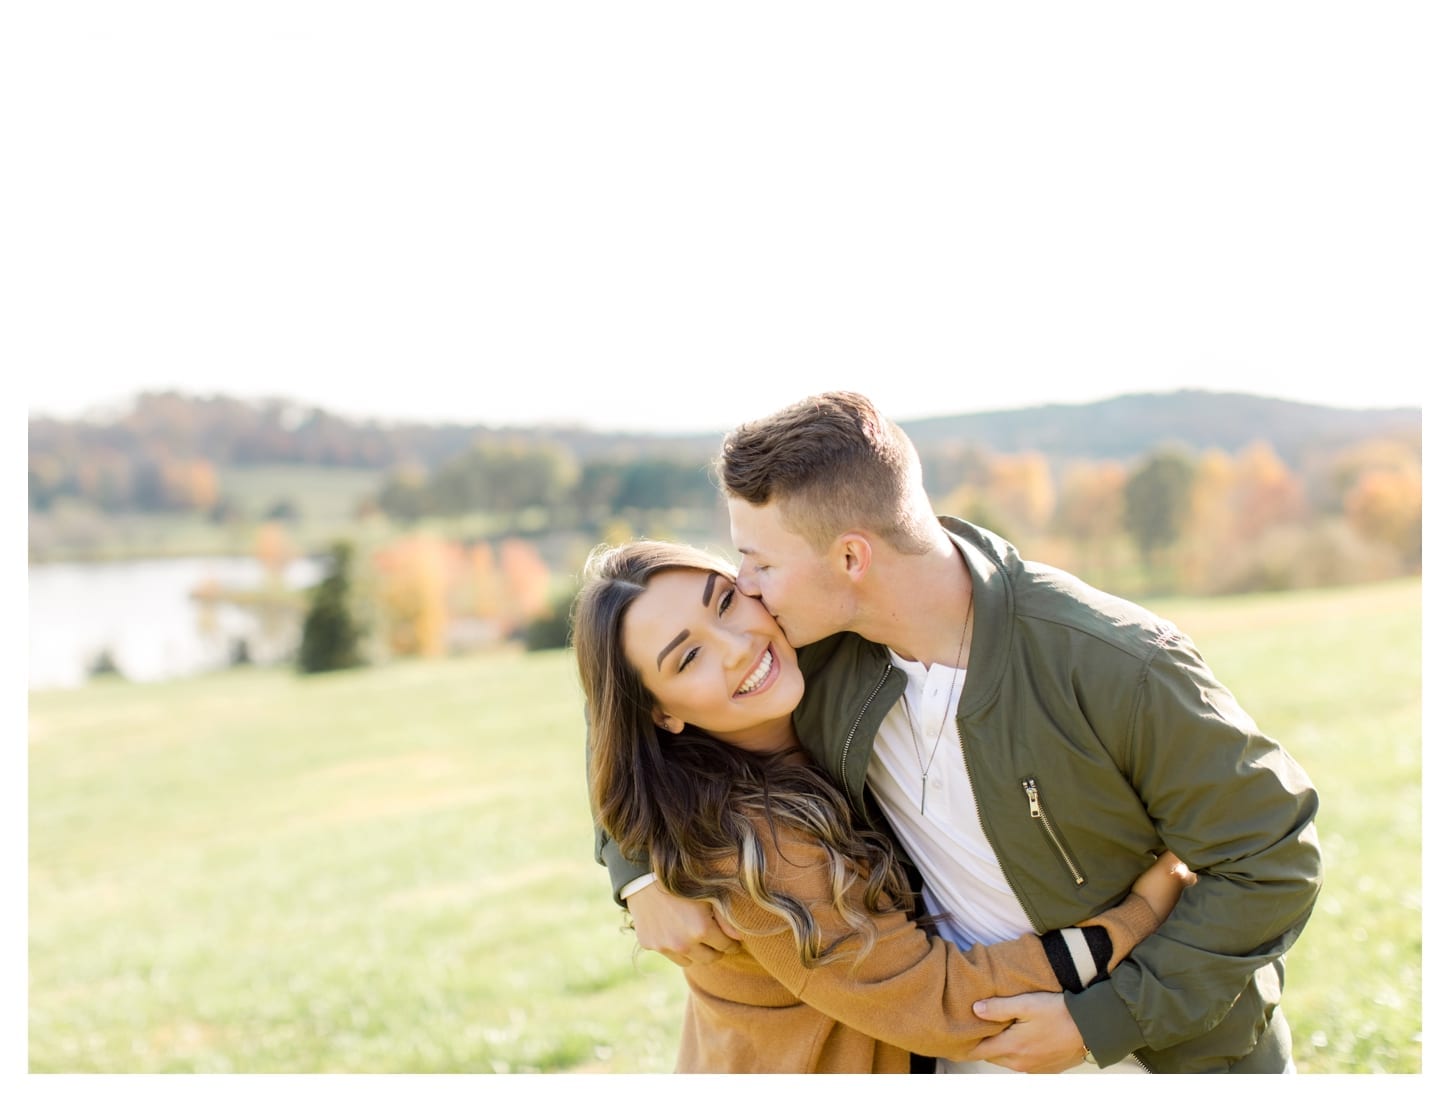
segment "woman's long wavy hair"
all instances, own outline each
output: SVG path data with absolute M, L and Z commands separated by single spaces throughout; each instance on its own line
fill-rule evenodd
M 676 896 L 713 902 L 730 922 L 741 928 L 738 901 L 744 896 L 781 921 L 761 934 L 790 928 L 807 967 L 826 960 L 854 941 L 858 955 L 869 951 L 875 931 L 869 917 L 911 904 L 911 888 L 887 838 L 854 823 L 850 805 L 829 777 L 813 765 L 742 750 L 689 725 L 678 735 L 656 727 L 652 717 L 655 701 L 623 653 L 622 625 L 627 611 L 657 573 L 679 570 L 712 571 L 734 581 L 734 570 L 726 562 L 698 549 L 663 541 L 637 541 L 613 548 L 598 547 L 590 556 L 572 613 L 574 647 L 585 697 L 589 727 L 589 787 L 596 820 L 626 855 L 648 855 L 650 866 L 663 887 Z M 767 883 L 765 854 L 783 824 L 815 840 L 829 871 L 833 903 L 853 932 L 827 945 L 807 905 Z

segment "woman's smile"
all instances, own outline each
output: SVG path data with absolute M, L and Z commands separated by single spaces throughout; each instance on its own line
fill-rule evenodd
M 773 655 L 773 649 L 768 644 L 756 667 L 734 695 L 738 697 L 750 695 L 762 689 L 769 683 L 774 683 L 772 675 L 777 673 L 778 667 Z

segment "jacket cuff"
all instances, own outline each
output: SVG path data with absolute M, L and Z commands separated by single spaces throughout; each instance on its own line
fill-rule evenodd
M 1107 1066 L 1118 1062 L 1131 1053 L 1146 1046 L 1146 1039 L 1121 997 L 1111 983 L 1097 983 L 1078 993 L 1066 993 L 1065 999 L 1066 1006 L 1096 1063 L 1101 1066 Z
M 608 869 L 615 903 L 622 907 L 627 907 L 620 892 L 634 880 L 651 873 L 651 866 L 630 860 L 621 852 L 616 844 L 601 833 L 600 841 L 596 849 L 596 857 Z

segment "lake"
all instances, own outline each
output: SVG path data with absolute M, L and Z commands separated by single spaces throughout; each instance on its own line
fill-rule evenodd
M 294 617 L 268 622 L 253 612 L 220 602 L 197 602 L 190 595 L 198 586 L 209 584 L 241 589 L 261 587 L 265 574 L 258 560 L 242 557 L 199 557 L 104 563 L 52 563 L 31 565 L 28 572 L 29 688 L 34 689 L 75 687 L 84 683 L 98 655 L 107 651 L 123 676 L 134 681 L 161 681 L 226 667 L 242 643 L 254 662 L 281 661 L 297 644 L 300 625 Z M 322 560 L 296 559 L 285 569 L 283 581 L 292 590 L 312 586 L 326 569 Z

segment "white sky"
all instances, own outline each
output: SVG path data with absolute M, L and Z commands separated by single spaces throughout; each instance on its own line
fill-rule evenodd
M 3 52 L 11 322 L 30 413 L 78 414 L 148 387 L 291 397 L 347 414 L 489 423 L 578 422 L 602 428 L 721 429 L 822 388 L 862 389 L 898 419 L 1193 386 L 1356 406 L 1422 405 L 1446 362 L 1445 22 L 1429 4 L 1268 3 L 1172 4 L 410 3 L 127 1 L 14 5 Z

